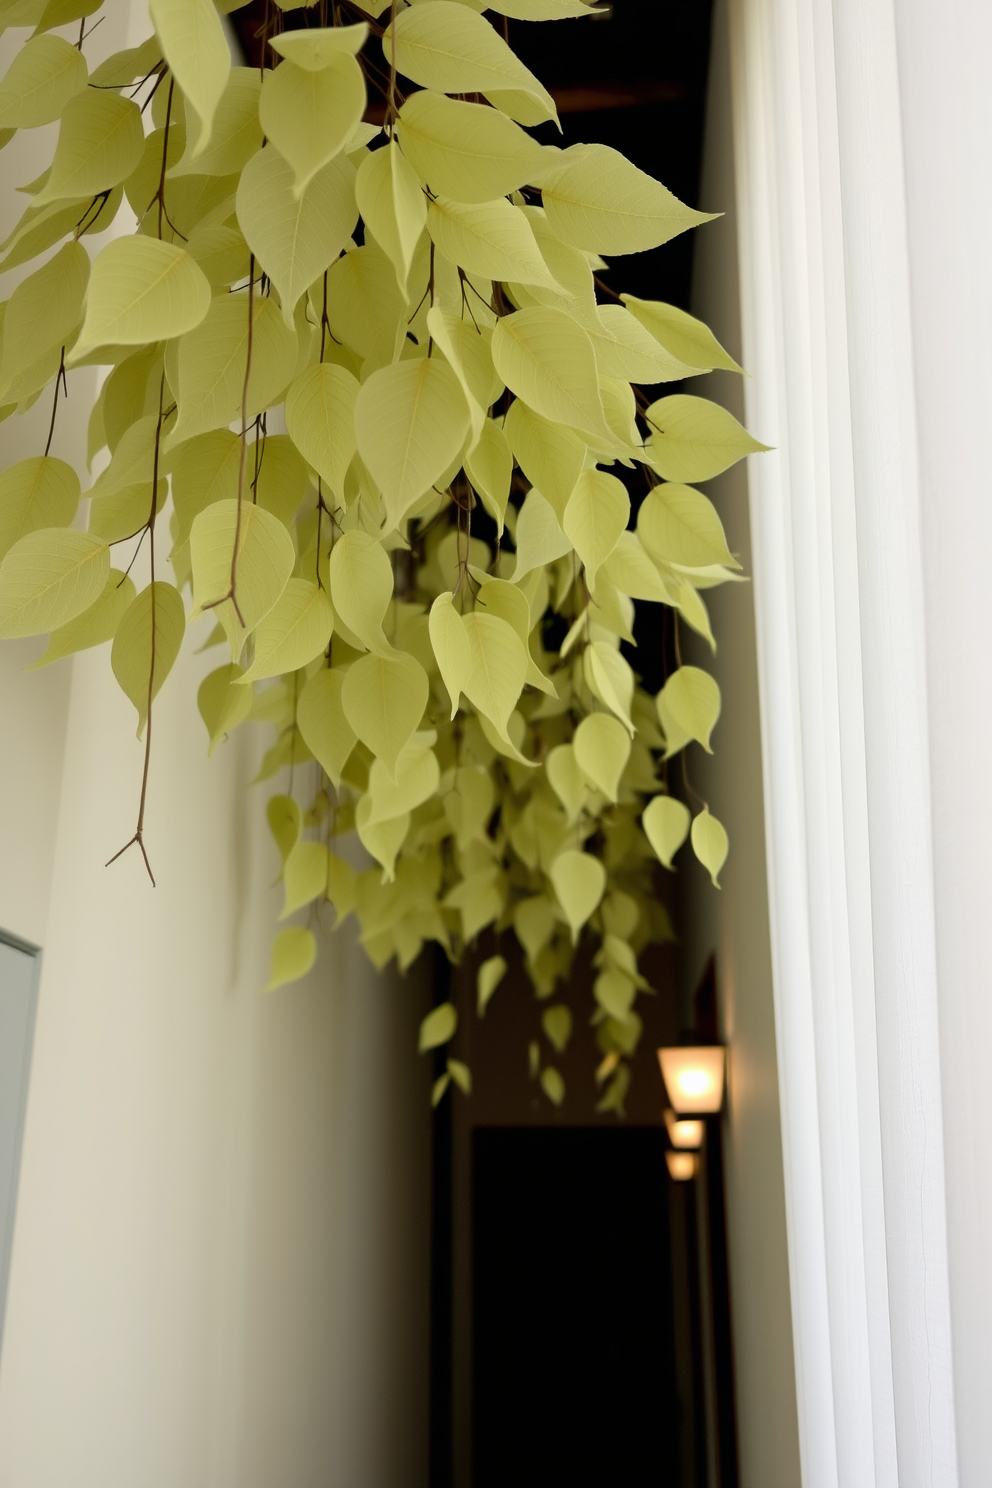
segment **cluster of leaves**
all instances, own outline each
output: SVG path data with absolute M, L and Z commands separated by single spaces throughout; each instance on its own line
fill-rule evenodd
M 52 392 L 52 429 L 69 368 L 110 366 L 90 419 L 88 516 L 80 523 L 78 474 L 46 451 L 0 472 L 0 637 L 50 633 L 42 663 L 112 640 L 112 671 L 136 709 L 147 756 L 134 844 L 142 850 L 153 702 L 175 662 L 189 621 L 212 617 L 207 643 L 230 647 L 198 691 L 211 749 L 248 718 L 275 726 L 260 778 L 294 768 L 296 791 L 269 800 L 268 819 L 283 860 L 284 917 L 307 913 L 275 937 L 271 986 L 302 976 L 316 958 L 315 914 L 355 915 L 373 963 L 409 966 L 430 939 L 456 958 L 487 927 L 516 934 L 539 999 L 552 999 L 584 930 L 597 937 L 595 1007 L 604 1107 L 621 1110 L 638 1033 L 639 950 L 669 933 L 651 881 L 687 838 L 715 880 L 728 850 L 725 829 L 699 800 L 695 813 L 667 788 L 667 760 L 693 741 L 708 750 L 721 696 L 705 670 L 680 664 L 652 699 L 620 649 L 634 640 L 634 603 L 670 607 L 679 618 L 713 642 L 701 591 L 736 575 L 717 511 L 694 486 L 758 447 L 729 413 L 703 398 L 641 392 L 734 363 L 703 325 L 678 309 L 605 290 L 606 257 L 644 251 L 705 220 L 607 146 L 543 146 L 527 129 L 557 117 L 553 99 L 506 43 L 507 22 L 585 16 L 585 0 L 492 0 L 493 25 L 478 0 L 428 0 L 408 6 L 364 0 L 346 24 L 312 6 L 292 31 L 271 7 L 262 70 L 235 66 L 213 0 L 151 0 L 152 37 L 88 72 L 82 49 L 51 30 L 95 12 L 94 0 L 1 0 L 0 26 L 35 25 L 0 85 L 3 136 L 61 120 L 53 158 L 4 248 L 0 270 L 49 254 L 1 306 L 0 419 Z M 422 1048 L 443 1046 L 456 1030 L 448 1003 L 424 1022 Z M 554 1003 L 542 1017 L 549 1044 L 561 1052 L 572 1030 L 569 1009 Z M 379 78 L 387 99 L 385 126 L 366 122 L 368 77 Z M 478 972 L 480 1013 L 507 967 L 495 955 Z M 531 1061 L 549 1099 L 562 1100 L 563 1080 L 536 1052 Z M 144 545 L 152 576 L 139 593 L 127 571 Z M 468 1070 L 452 1059 L 437 1086 L 470 1084 Z M 86 237 L 119 224 L 91 261 Z M 159 574 L 165 523 L 174 583 Z M 645 493 L 632 526 L 634 476 Z

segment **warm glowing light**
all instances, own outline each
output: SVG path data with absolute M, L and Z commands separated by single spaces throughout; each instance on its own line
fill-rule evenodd
M 713 1114 L 721 1109 L 723 1098 L 725 1051 L 721 1045 L 658 1049 L 658 1055 L 664 1081 L 671 1104 L 679 1115 Z
M 701 1148 L 704 1138 L 704 1123 L 697 1119 L 680 1119 L 672 1110 L 665 1110 L 664 1117 L 670 1143 L 674 1149 L 695 1150 Z
M 673 1180 L 680 1181 L 690 1180 L 696 1176 L 697 1166 L 697 1157 L 695 1153 L 686 1151 L 666 1151 L 666 1160 L 670 1176 Z

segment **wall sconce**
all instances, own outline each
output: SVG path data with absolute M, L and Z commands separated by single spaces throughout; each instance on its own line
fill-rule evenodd
M 694 1151 L 700 1149 L 704 1139 L 705 1129 L 703 1121 L 698 1119 L 681 1119 L 673 1110 L 665 1109 L 664 1119 L 671 1146 L 676 1149 Z
M 696 1152 L 667 1150 L 665 1155 L 668 1169 L 671 1178 L 676 1181 L 685 1181 L 693 1179 L 696 1175 L 698 1166 L 698 1157 Z
M 679 1115 L 715 1114 L 722 1108 L 725 1065 L 725 1048 L 720 1045 L 663 1048 L 657 1051 L 664 1083 L 672 1106 Z

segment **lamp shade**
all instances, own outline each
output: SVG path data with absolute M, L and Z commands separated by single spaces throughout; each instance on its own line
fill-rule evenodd
M 681 1150 L 698 1150 L 702 1146 L 705 1130 L 704 1123 L 698 1119 L 680 1119 L 672 1110 L 665 1110 L 664 1117 L 670 1143 L 673 1148 Z
M 658 1053 L 663 1078 L 671 1105 L 679 1115 L 714 1114 L 720 1110 L 723 1099 L 725 1051 L 722 1045 L 661 1048 Z
M 687 1151 L 666 1151 L 666 1161 L 670 1177 L 677 1181 L 686 1181 L 696 1177 L 698 1158 L 696 1153 Z

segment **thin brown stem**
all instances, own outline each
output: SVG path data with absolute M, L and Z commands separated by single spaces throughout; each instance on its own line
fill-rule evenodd
M 155 530 L 157 506 L 161 437 L 164 418 L 164 397 L 165 373 L 161 374 L 158 414 L 154 449 L 152 491 L 149 514 L 146 526 L 149 535 L 150 551 L 150 581 L 149 585 L 151 621 L 149 667 L 145 729 L 145 746 L 137 823 L 134 835 L 104 866 L 109 866 L 120 857 L 133 845 L 138 844 L 151 883 L 154 888 L 156 883 L 143 839 L 151 754 L 156 653 Z
M 50 425 L 44 453 L 47 458 L 50 450 L 54 432 L 58 402 L 60 381 L 62 386 L 64 394 L 67 398 L 67 387 L 64 358 L 66 348 L 62 345 L 60 357 L 60 364 L 55 381 L 55 388 Z

